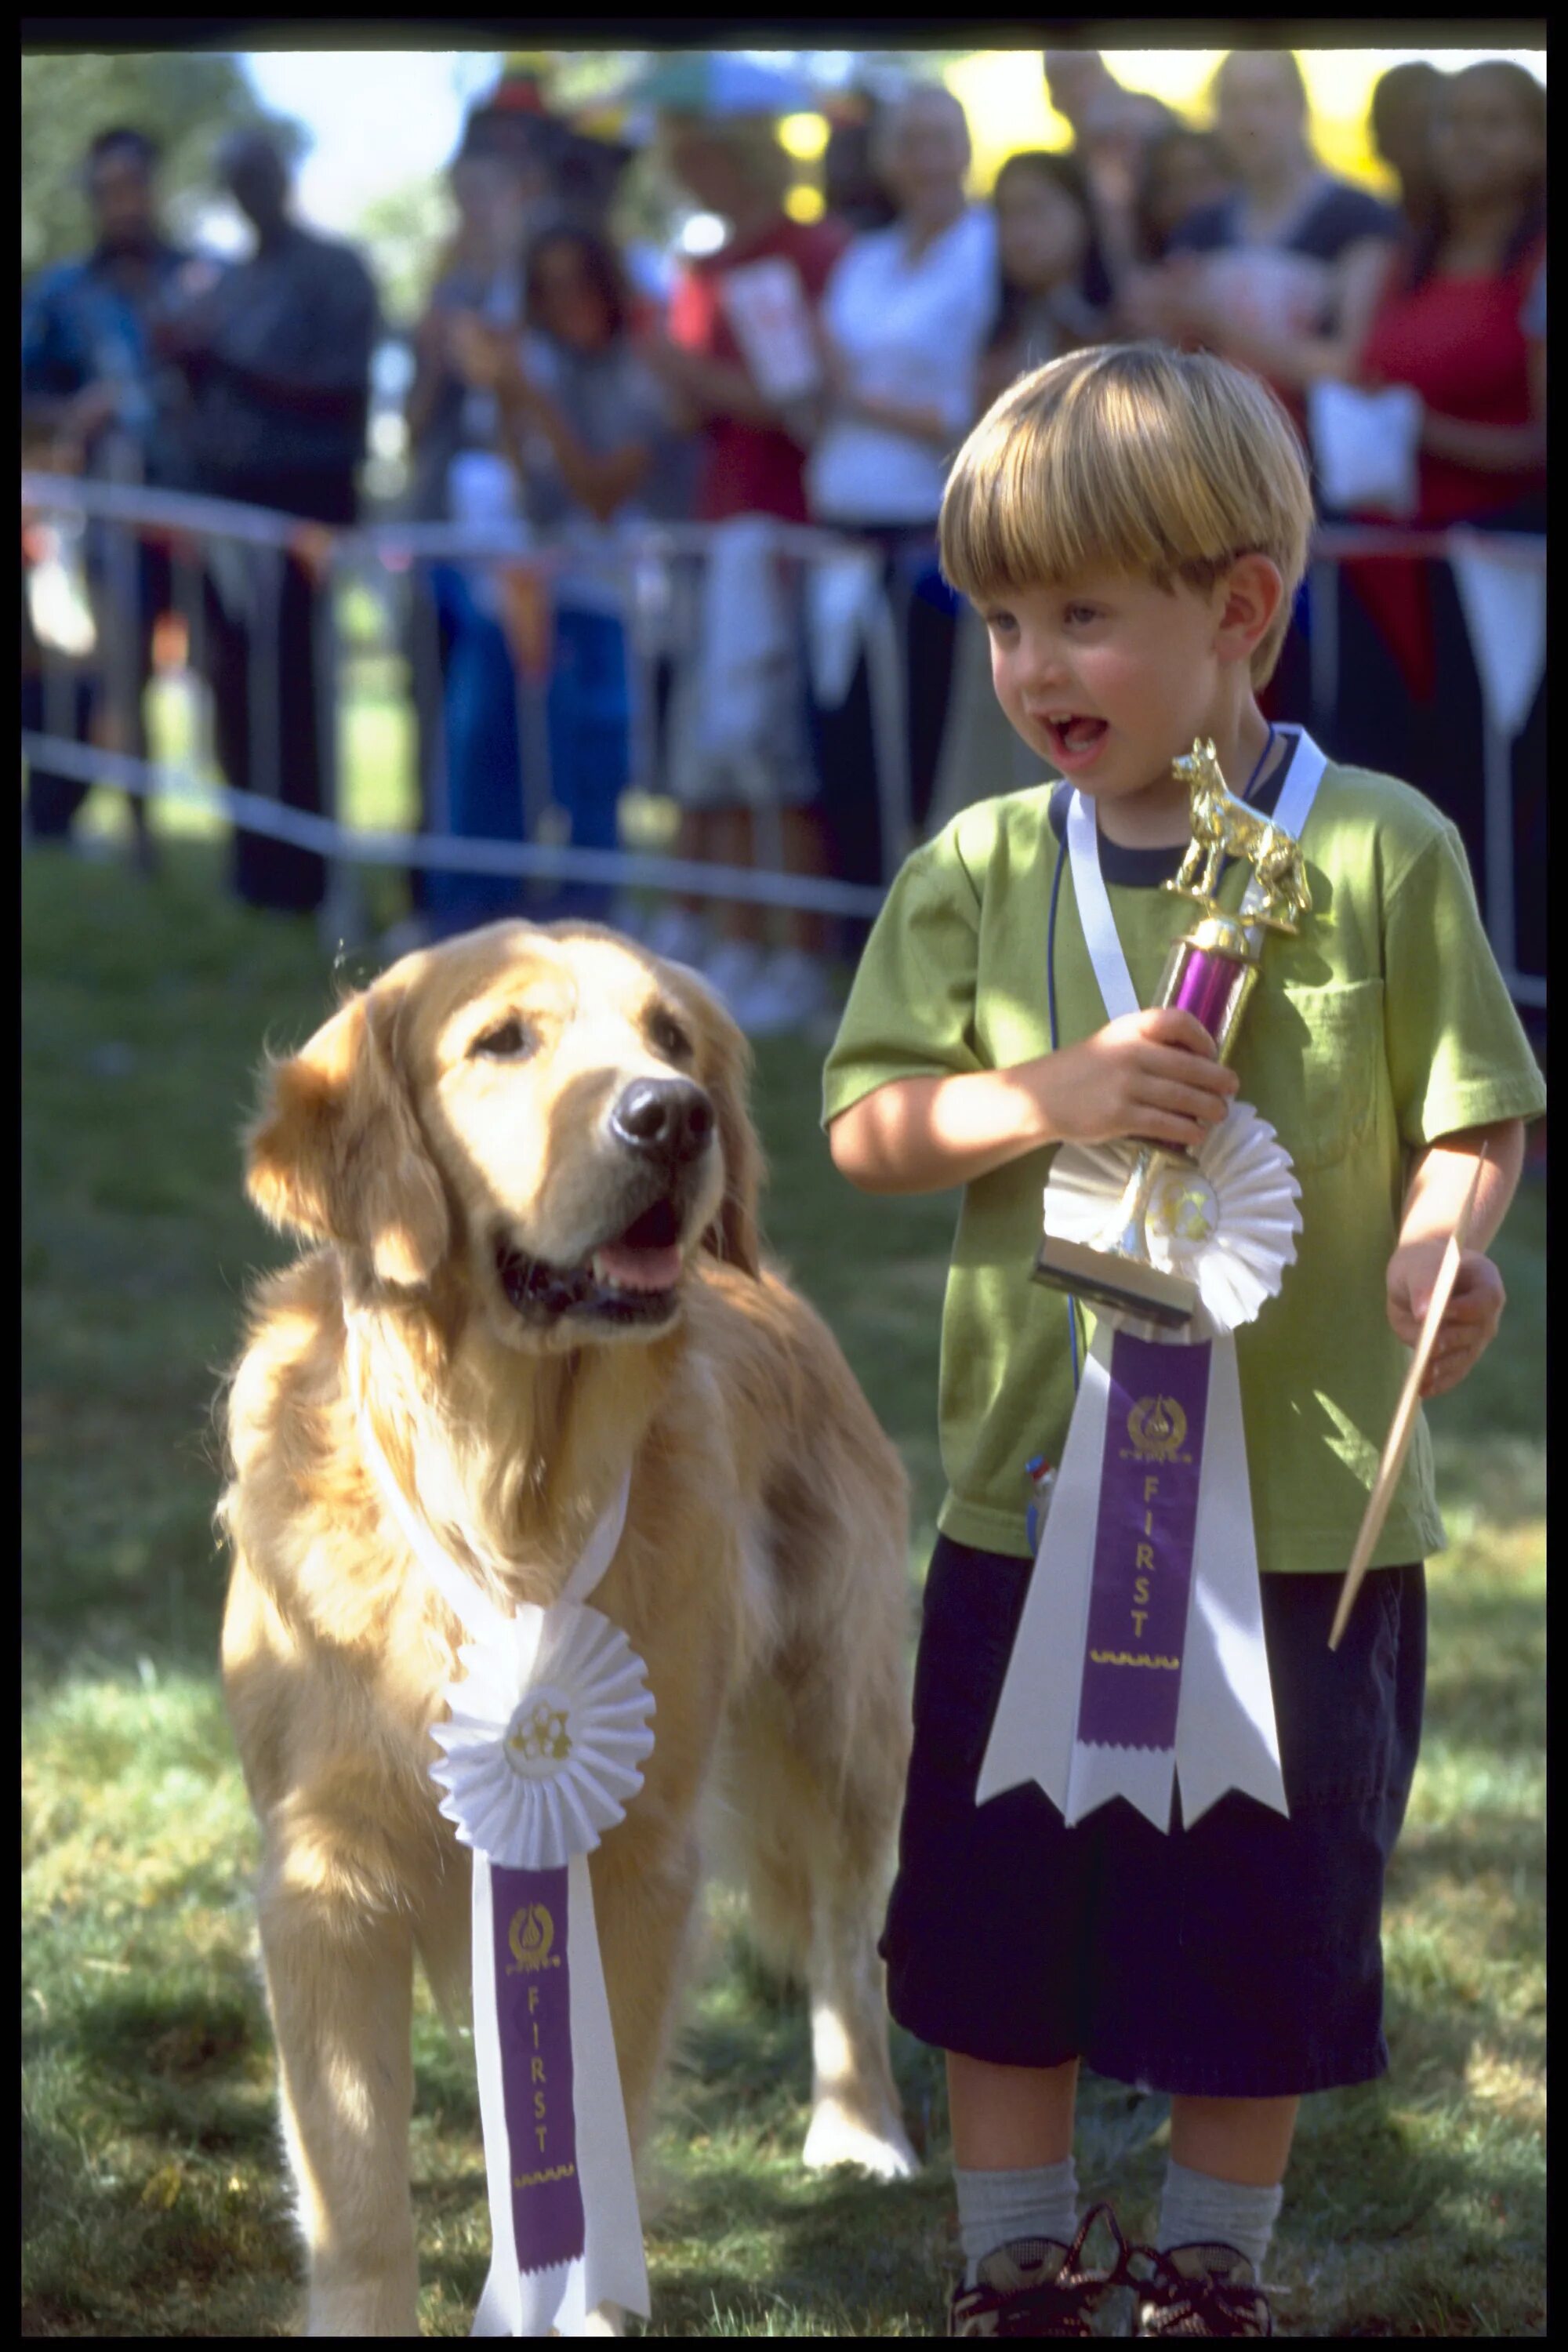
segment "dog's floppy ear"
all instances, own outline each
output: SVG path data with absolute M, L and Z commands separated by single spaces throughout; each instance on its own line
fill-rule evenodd
M 710 1024 L 717 1053 L 708 1087 L 715 1105 L 726 1174 L 724 1197 L 718 1216 L 704 1235 L 703 1244 L 722 1261 L 754 1277 L 761 1274 L 758 1202 L 763 1179 L 762 1154 L 747 1108 L 750 1049 L 742 1034 L 726 1015 Z
M 449 1245 L 449 1217 L 438 1174 L 425 1147 L 391 1049 L 391 1020 L 396 1002 L 373 990 L 355 996 L 293 1057 L 272 1066 L 267 1103 L 247 1135 L 247 1190 L 253 1202 L 270 1222 L 283 1229 L 367 1252 L 378 1279 L 405 1286 L 426 1282 Z

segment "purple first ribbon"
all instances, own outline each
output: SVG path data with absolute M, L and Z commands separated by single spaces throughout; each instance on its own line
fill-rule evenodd
M 1113 1341 L 1085 1659 L 1076 1738 L 1079 1745 L 1173 1751 L 1190 1590 L 1211 1356 L 1210 1343 L 1160 1346 L 1119 1330 Z
M 506 2131 L 510 2158 L 515 2244 L 520 2270 L 531 2273 L 581 2256 L 584 2250 L 584 2210 L 577 2161 L 574 2121 L 568 1953 L 568 1869 L 518 1870 L 491 1862 L 494 1969 Z

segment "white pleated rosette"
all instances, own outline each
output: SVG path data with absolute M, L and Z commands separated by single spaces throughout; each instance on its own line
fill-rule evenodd
M 1300 1226 L 1300 1187 L 1289 1157 L 1272 1127 L 1249 1103 L 1237 1098 L 1198 1148 L 1195 1162 L 1173 1158 L 1154 1183 L 1145 1225 L 1150 1258 L 1157 1266 L 1196 1282 L 1200 1307 L 1183 1339 L 1195 1340 L 1234 1330 L 1253 1320 L 1281 1286 L 1285 1267 L 1294 1261 Z M 1137 1147 L 1120 1142 L 1097 1146 L 1068 1144 L 1059 1149 L 1045 1192 L 1045 1226 L 1050 1235 L 1092 1245 L 1111 1227 L 1136 1161 Z
M 583 1604 L 559 1601 L 549 1609 L 520 1605 L 500 1642 L 465 1644 L 458 1654 L 467 1675 L 447 1690 L 449 1721 L 434 1727 L 431 1735 L 445 1753 L 431 1775 L 447 1790 L 439 1807 L 461 1841 L 496 1863 L 513 1869 L 550 1870 L 593 1851 L 607 1830 L 618 1823 L 643 1780 L 640 1766 L 653 1747 L 653 1699 L 643 1662 L 622 1632 L 599 1611 Z

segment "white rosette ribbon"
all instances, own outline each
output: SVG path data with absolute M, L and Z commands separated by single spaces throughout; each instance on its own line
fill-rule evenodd
M 1025 1607 L 977 1783 L 977 1803 L 1034 1780 L 1072 1823 L 1117 1793 L 1125 1796 L 1162 1831 L 1170 1827 L 1172 1786 L 1180 1782 L 1183 1821 L 1188 1827 L 1225 1791 L 1237 1788 L 1280 1812 L 1287 1812 L 1265 1644 L 1234 1334 L 1279 1293 L 1301 1229 L 1299 1181 L 1279 1136 L 1248 1103 L 1235 1098 L 1190 1162 L 1173 1159 L 1155 1181 L 1144 1225 L 1151 1260 L 1196 1282 L 1200 1302 L 1189 1328 L 1179 1335 L 1100 1307 Z M 1173 1347 L 1212 1341 L 1206 1418 L 1174 1751 L 1090 1747 L 1076 1739 L 1100 1514 L 1114 1339 L 1119 1328 Z M 1045 1192 L 1045 1225 L 1053 1235 L 1094 1244 L 1112 1228 L 1135 1161 L 1134 1147 L 1064 1145 Z
M 642 1661 L 619 1628 L 592 1607 L 563 1600 L 549 1608 L 520 1605 L 499 1642 L 464 1644 L 458 1654 L 467 1675 L 447 1690 L 450 1719 L 431 1728 L 444 1759 L 431 1767 L 432 1777 L 447 1792 L 439 1805 L 462 1843 L 509 1868 L 554 1869 L 596 1848 L 605 1832 L 619 1822 L 642 1783 L 641 1763 L 653 1748 L 653 1702 Z
M 1161 1270 L 1180 1274 L 1196 1282 L 1201 1306 L 1182 1344 L 1232 1331 L 1255 1319 L 1268 1299 L 1278 1295 L 1301 1229 L 1300 1186 L 1289 1158 L 1274 1129 L 1249 1104 L 1237 1097 L 1197 1149 L 1195 1166 L 1172 1157 L 1154 1184 L 1145 1224 L 1150 1257 Z M 1091 1244 L 1110 1227 L 1132 1171 L 1137 1150 L 1124 1142 L 1095 1146 L 1067 1144 L 1058 1150 L 1045 1193 L 1044 1226 L 1051 1235 Z
M 649 2300 L 633 2161 L 596 1928 L 588 1858 L 641 1789 L 655 1705 L 644 1663 L 621 1630 L 585 1601 L 616 1553 L 630 1494 L 627 1471 L 553 1603 L 500 1610 L 444 1549 L 394 1475 L 366 1411 L 360 1411 L 361 1444 L 389 1511 L 434 1586 L 471 1637 L 458 1652 L 465 1674 L 446 1691 L 449 1720 L 431 1727 L 442 1757 L 428 1769 L 444 1793 L 439 1809 L 473 1853 L 472 1916 L 473 2025 L 492 2232 L 492 2262 L 470 2332 L 474 2336 L 582 2335 L 600 2307 L 649 2316 Z M 524 2269 L 513 2193 L 533 2190 L 516 2165 L 552 2161 L 512 2142 L 508 2116 L 509 2073 L 502 2055 L 534 2012 L 528 1987 L 565 1983 L 564 2041 L 556 2008 L 557 2051 L 568 2049 L 573 2161 L 536 2176 L 542 2182 L 574 2175 L 581 2200 L 581 2251 Z M 534 1901 L 542 1885 L 495 1880 L 493 1873 L 563 1871 L 564 1913 Z M 507 2012 L 497 1974 L 497 1887 L 525 1899 L 504 1938 Z M 357 1337 L 351 1328 L 351 1383 L 364 1392 Z M 563 1967 L 564 1979 L 546 1979 L 542 1971 Z M 531 2066 L 528 2092 L 542 2080 Z
M 493 2261 L 471 2332 L 476 2336 L 581 2335 L 601 2304 L 648 2315 L 648 2297 L 633 2166 L 586 1860 L 642 1787 L 642 1763 L 652 1748 L 654 1701 L 643 1662 L 621 1630 L 600 1612 L 570 1596 L 596 1583 L 621 1532 L 625 1492 L 595 1533 L 562 1598 L 546 1608 L 524 1602 L 506 1618 L 468 1585 L 468 1623 L 480 1637 L 458 1650 L 464 1675 L 447 1688 L 448 1720 L 431 1728 L 443 1757 L 429 1769 L 444 1793 L 439 1809 L 474 1853 L 473 1927 L 474 2028 L 492 2227 Z M 556 1872 L 565 1867 L 566 1919 L 546 1929 L 570 1955 L 571 2109 L 584 2231 L 583 2253 L 534 2269 L 522 2264 L 511 2198 L 518 2151 L 509 2132 L 496 1952 L 497 1871 Z
M 475 1853 L 473 1944 L 475 2033 L 495 2254 L 472 2332 L 477 2335 L 584 2334 L 588 2314 L 602 2303 L 647 2315 L 647 2292 L 633 2166 L 596 1931 L 587 1856 L 619 1822 L 642 1784 L 641 1764 L 652 1748 L 654 1701 L 643 1663 L 623 1632 L 596 1609 L 565 1597 L 546 1608 L 525 1603 L 458 1654 L 466 1675 L 447 1689 L 448 1720 L 431 1728 L 443 1755 L 430 1773 L 445 1792 L 439 1809 Z M 516 2155 L 508 2129 L 495 1966 L 495 1869 L 537 1872 L 567 1869 L 563 1946 L 571 1945 L 570 2017 L 574 2146 L 584 2206 L 584 2253 L 532 2271 L 520 2263 L 510 2184 Z

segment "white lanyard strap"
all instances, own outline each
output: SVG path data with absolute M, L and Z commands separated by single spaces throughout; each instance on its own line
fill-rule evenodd
M 1076 901 L 1091 963 L 1110 1020 L 1141 1009 L 1118 934 L 1100 865 L 1098 827 L 1092 802 L 1075 789 L 1068 811 L 1067 834 Z M 1324 754 L 1303 730 L 1297 730 L 1296 751 L 1271 821 L 1300 842 L 1327 762 Z M 1243 915 L 1260 901 L 1261 890 L 1254 875 L 1242 902 Z
M 489 1643 L 504 1636 L 510 1614 L 495 1605 L 442 1549 L 403 1490 L 380 1444 L 362 1400 L 357 1410 L 361 1441 L 379 1489 L 408 1545 L 470 1637 L 480 1643 Z M 612 1559 L 623 1531 L 629 1497 L 629 1465 L 558 1598 L 580 1603 L 595 1589 Z M 347 1368 L 353 1393 L 360 1394 L 357 1335 L 350 1330 Z
M 1119 1018 L 1140 1011 L 1139 1002 L 1116 929 L 1100 860 L 1097 820 L 1092 802 L 1075 789 L 1069 805 L 1067 828 L 1074 889 L 1080 920 L 1094 972 L 1100 988 L 1108 1019 Z
M 1300 844 L 1327 762 L 1325 755 L 1303 729 L 1299 729 L 1295 753 L 1270 820 L 1279 829 Z M 1250 875 L 1239 910 L 1244 918 L 1262 903 L 1266 889 L 1256 873 Z

